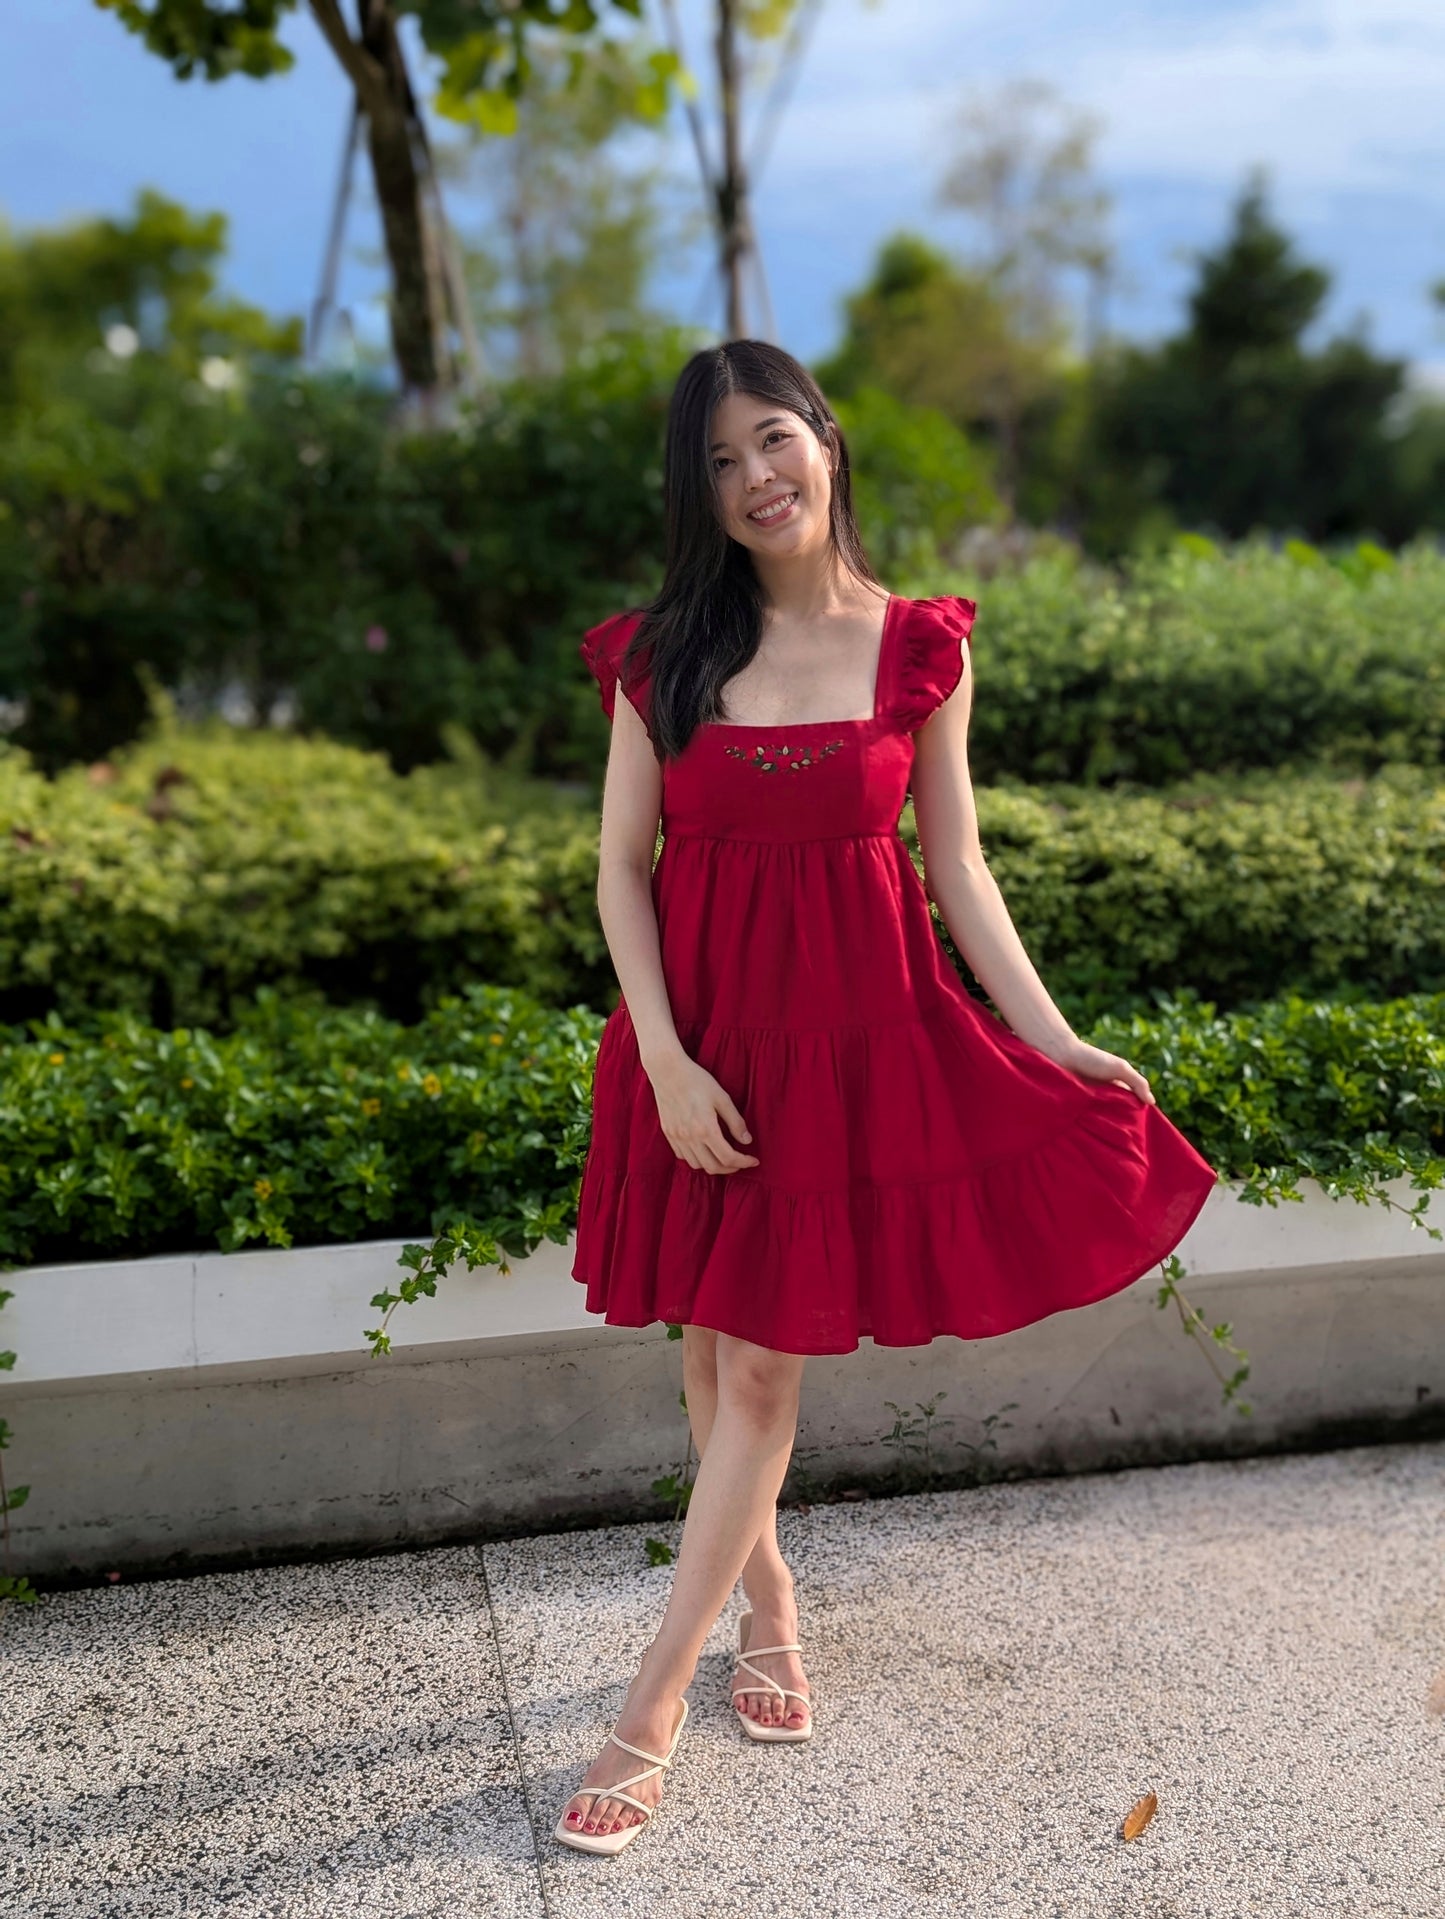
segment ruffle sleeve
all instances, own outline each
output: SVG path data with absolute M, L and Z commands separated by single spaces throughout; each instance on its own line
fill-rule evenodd
M 898 717 L 905 730 L 916 731 L 958 686 L 963 670 L 963 643 L 968 642 L 976 611 L 976 601 L 966 597 L 947 595 L 913 601 L 899 673 Z
M 641 610 L 631 610 L 615 614 L 585 632 L 579 650 L 598 685 L 602 705 L 609 721 L 614 717 L 616 692 L 621 680 L 622 655 L 641 621 Z M 647 675 L 635 663 L 623 688 L 625 695 L 647 725 L 646 693 L 648 682 Z

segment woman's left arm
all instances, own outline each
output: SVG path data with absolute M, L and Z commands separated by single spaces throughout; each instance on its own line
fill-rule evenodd
M 911 784 L 917 833 L 924 866 L 926 891 L 937 905 L 953 942 L 1012 1030 L 1059 1064 L 1085 1078 L 1121 1082 L 1147 1102 L 1156 1103 L 1146 1078 L 1125 1060 L 1087 1042 L 1075 1034 L 1048 992 L 1026 951 L 982 851 L 967 755 L 967 737 L 972 698 L 972 672 L 966 644 L 960 683 L 917 731 Z

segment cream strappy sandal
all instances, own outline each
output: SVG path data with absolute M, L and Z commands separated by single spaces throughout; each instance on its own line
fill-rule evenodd
M 752 1664 L 745 1655 L 750 1649 L 755 1657 L 777 1652 L 802 1652 L 802 1646 L 796 1642 L 771 1647 L 749 1648 L 748 1639 L 753 1614 L 749 1609 L 740 1615 L 738 1664 L 754 1675 L 762 1684 L 732 1688 L 733 1701 L 744 1694 L 768 1691 L 782 1699 L 791 1696 L 803 1701 L 808 1710 L 808 1721 L 803 1727 L 776 1726 L 759 1726 L 755 1720 L 735 1707 L 739 1719 L 749 1737 L 758 1741 L 804 1741 L 812 1737 L 812 1702 L 809 1694 L 783 1686 Z
M 586 1792 L 596 1801 L 606 1798 L 621 1800 L 645 1814 L 644 1820 L 619 1827 L 615 1832 L 589 1834 L 580 1828 L 570 1828 L 565 1824 L 566 1806 L 554 1830 L 554 1838 L 561 1843 L 586 1852 L 611 1855 L 618 1853 L 640 1834 L 658 1809 L 630 1795 L 624 1788 L 639 1783 L 671 1765 L 688 1713 L 687 1700 L 680 1700 L 681 1710 L 667 1755 L 661 1758 L 645 1751 L 611 1733 L 610 1740 L 629 1752 L 651 1762 L 644 1771 L 612 1784 L 580 1787 L 569 1798 L 567 1803 Z

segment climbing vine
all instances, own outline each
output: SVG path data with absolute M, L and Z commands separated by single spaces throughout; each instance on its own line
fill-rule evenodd
M 10 1513 L 24 1505 L 29 1495 L 29 1485 L 7 1488 L 4 1470 L 3 1452 L 9 1447 L 11 1430 L 7 1421 L 0 1417 L 0 1606 L 9 1601 L 25 1604 L 35 1604 L 39 1596 L 26 1577 L 14 1574 L 12 1567 Z M 13 1371 L 17 1355 L 13 1350 L 0 1350 L 0 1371 Z M 14 1297 L 13 1291 L 0 1288 L 0 1310 Z

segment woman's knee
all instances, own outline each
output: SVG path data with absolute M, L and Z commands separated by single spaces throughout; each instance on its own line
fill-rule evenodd
M 704 1360 L 715 1365 L 719 1335 L 714 1329 L 683 1323 L 682 1330 L 684 1359 L 693 1358 Z
M 775 1351 L 729 1335 L 717 1335 L 717 1369 L 720 1400 L 753 1423 L 766 1426 L 783 1421 L 795 1421 L 805 1356 Z

